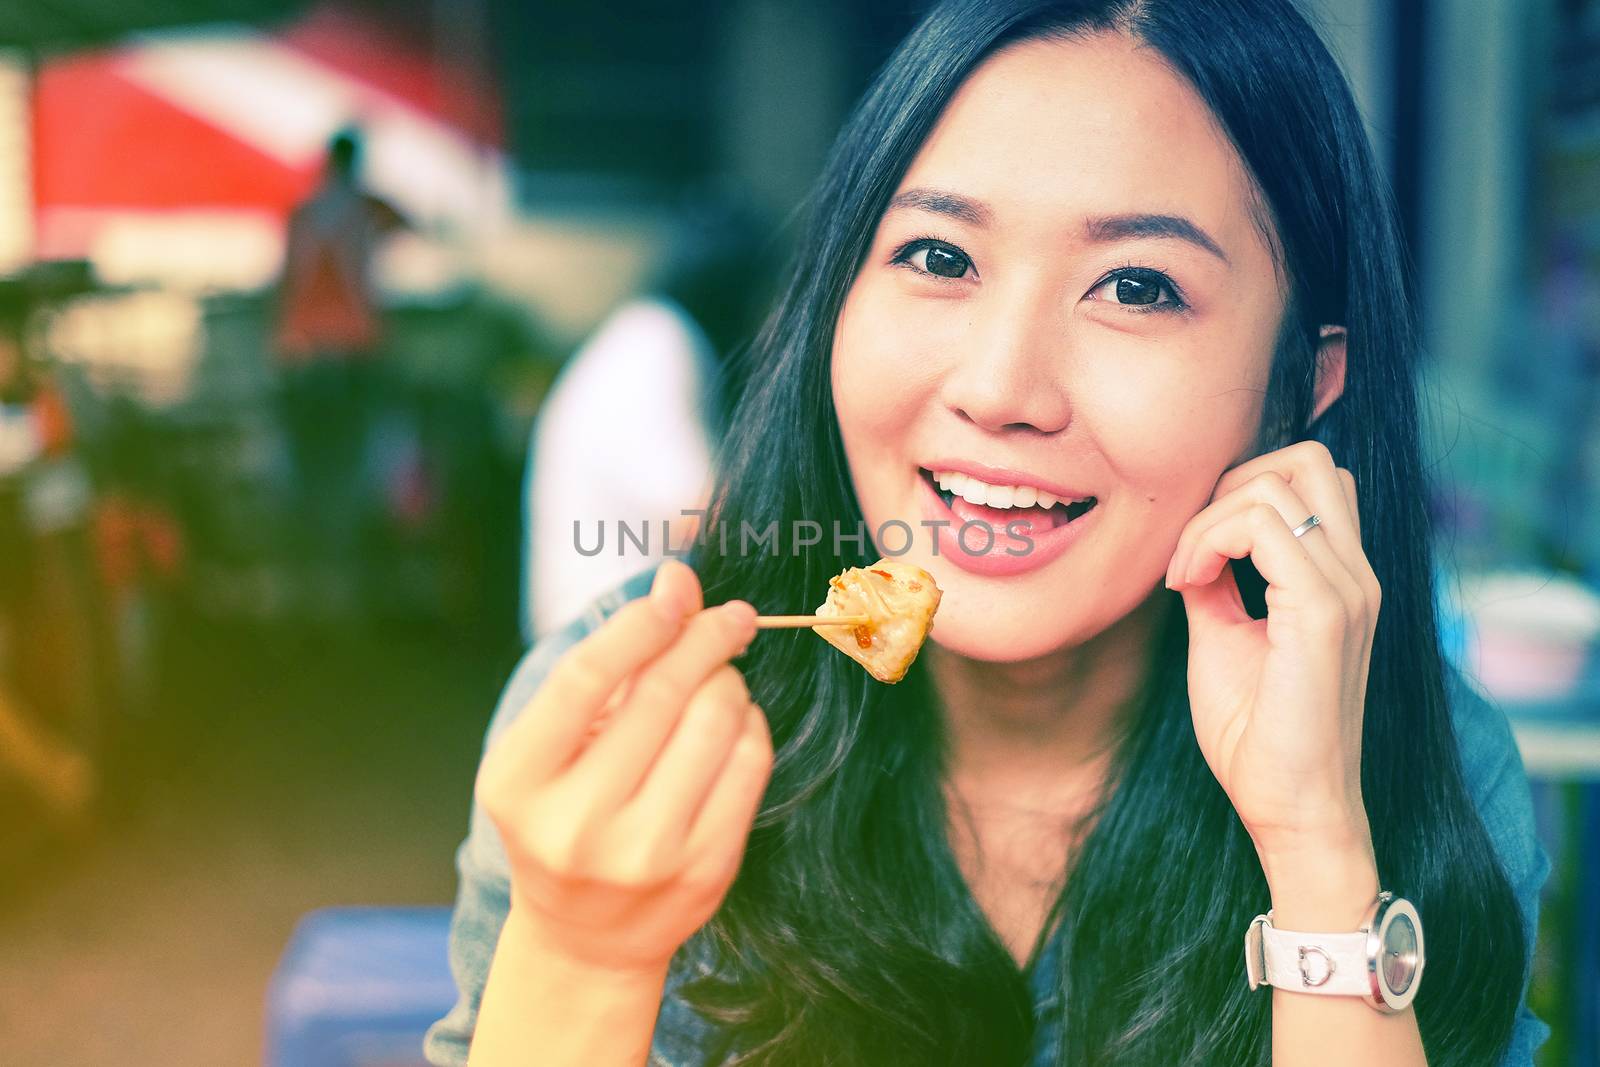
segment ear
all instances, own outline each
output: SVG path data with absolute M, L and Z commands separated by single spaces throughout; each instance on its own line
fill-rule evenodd
M 1313 408 L 1310 421 L 1314 422 L 1324 414 L 1332 404 L 1343 395 L 1346 373 L 1346 341 L 1347 333 L 1345 327 L 1336 325 L 1322 325 L 1320 331 L 1314 386 Z

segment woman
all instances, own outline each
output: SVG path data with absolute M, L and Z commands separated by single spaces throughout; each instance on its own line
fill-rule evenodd
M 715 526 L 844 520 L 847 537 L 769 549 L 709 536 L 687 568 L 671 562 L 529 656 L 504 696 L 480 774 L 452 946 L 462 1002 L 429 1036 L 435 1062 L 541 1064 L 1527 1064 L 1546 1028 L 1521 1006 L 1545 856 L 1534 842 L 1526 783 L 1503 719 L 1449 685 L 1436 645 L 1415 409 L 1410 289 L 1389 205 L 1346 85 L 1316 35 L 1284 0 L 1116 3 L 956 0 L 938 6 L 889 61 L 842 134 L 814 197 L 809 231 L 722 454 Z M 904 541 L 893 520 L 917 533 L 905 554 L 946 589 L 933 639 L 903 684 L 883 688 L 810 633 L 754 633 L 752 613 L 813 607 L 831 573 Z M 1267 908 L 1281 931 L 1355 932 L 1382 889 L 1411 900 L 1428 930 L 1428 964 L 1413 1007 L 1379 1013 L 1352 997 L 1246 984 L 1241 938 Z M 1015 517 L 1025 522 L 1001 554 L 966 551 L 948 525 Z M 858 518 L 879 544 L 847 539 Z
M 75 452 L 74 428 L 67 403 L 49 368 L 30 357 L 26 337 L 30 302 L 20 286 L 0 286 L 0 813 L 0 869 L 23 857 L 44 837 L 42 830 L 80 829 L 95 797 L 98 773 L 92 756 L 103 725 L 98 710 L 92 623 L 95 610 L 94 591 L 87 579 L 86 521 L 91 503 L 87 479 Z

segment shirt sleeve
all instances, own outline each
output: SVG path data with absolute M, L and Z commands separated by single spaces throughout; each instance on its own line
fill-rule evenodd
M 1466 783 L 1516 897 L 1524 922 L 1527 960 L 1533 959 L 1541 894 L 1552 864 L 1537 836 L 1531 793 L 1523 762 L 1505 713 L 1484 700 L 1452 672 L 1450 679 L 1451 707 Z M 1530 1011 L 1526 1000 L 1530 975 L 1524 975 L 1512 1038 L 1501 1067 L 1533 1067 L 1535 1050 L 1549 1037 L 1550 1027 Z

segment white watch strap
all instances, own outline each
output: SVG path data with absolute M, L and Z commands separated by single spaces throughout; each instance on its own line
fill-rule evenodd
M 1368 973 L 1367 933 L 1361 931 L 1346 933 L 1308 933 L 1277 929 L 1267 922 L 1258 924 L 1264 961 L 1264 981 L 1278 988 L 1299 992 L 1338 995 L 1370 996 L 1372 991 Z

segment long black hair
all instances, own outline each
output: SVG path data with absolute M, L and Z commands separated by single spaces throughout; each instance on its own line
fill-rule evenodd
M 745 597 L 770 610 L 808 610 L 839 568 L 867 563 L 869 546 L 845 540 L 803 549 L 784 540 L 793 518 L 860 521 L 832 404 L 828 366 L 835 321 L 890 196 L 959 84 L 995 49 L 1023 40 L 1122 32 L 1161 54 L 1205 99 L 1250 172 L 1288 294 L 1263 422 L 1263 448 L 1315 436 L 1358 482 L 1364 547 L 1385 593 L 1369 671 L 1361 774 L 1382 884 L 1417 902 L 1434 952 L 1415 1007 L 1430 1064 L 1495 1063 L 1510 1037 L 1526 962 L 1516 902 L 1462 778 L 1436 635 L 1415 390 L 1414 285 L 1387 192 L 1344 77 L 1313 29 L 1288 0 L 953 0 L 935 7 L 887 62 L 842 131 L 813 195 L 785 293 L 753 348 L 750 381 L 726 438 L 708 538 L 692 557 L 710 600 Z M 941 782 L 944 750 L 935 689 L 917 667 L 899 687 L 882 687 L 809 633 L 767 633 L 740 662 L 774 733 L 775 769 L 740 872 L 720 910 L 689 945 L 711 962 L 682 992 L 727 1038 L 715 1056 L 749 1064 L 1025 1064 L 1037 1035 L 1029 984 L 974 902 L 950 851 Z M 1085 825 L 1046 928 L 1058 923 L 1061 951 L 1046 1025 L 1061 1026 L 1059 1064 L 1268 1064 L 1270 994 L 1245 988 L 1241 934 L 1270 898 L 1254 847 L 1195 743 L 1185 687 L 1186 629 L 1174 595 L 1152 650 L 1147 682 L 1103 795 Z M 1319 325 L 1346 326 L 1348 368 L 1344 396 L 1309 427 Z M 777 554 L 742 543 L 741 525 L 760 530 L 778 520 Z
M 743 373 L 749 366 L 748 347 L 772 301 L 777 272 L 769 268 L 776 244 L 767 237 L 768 230 L 754 205 L 721 183 L 709 182 L 687 191 L 679 202 L 666 252 L 647 288 L 677 304 L 703 333 L 712 357 L 706 371 L 710 380 L 703 413 L 714 440 L 724 435 L 731 420 L 732 409 L 745 384 Z

